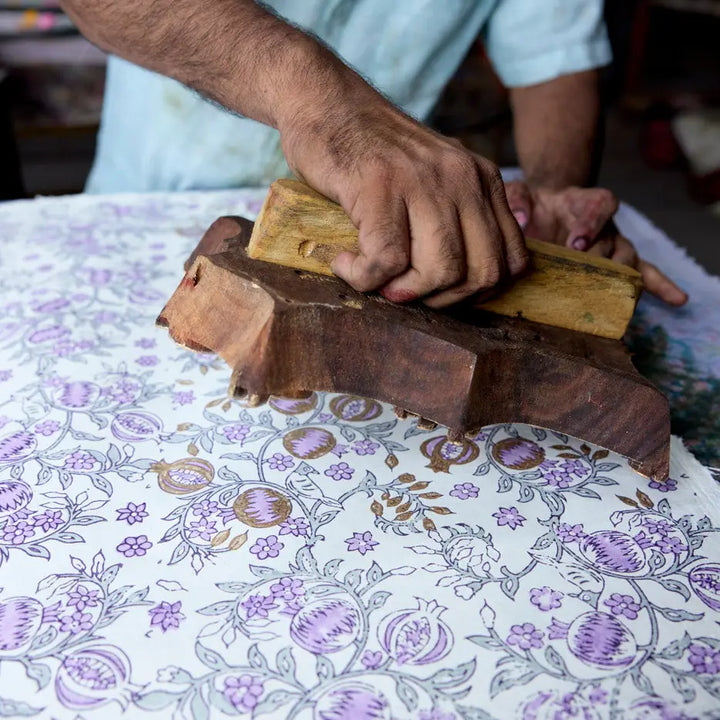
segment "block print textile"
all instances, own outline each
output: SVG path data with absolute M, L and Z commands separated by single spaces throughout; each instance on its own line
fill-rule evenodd
M 294 402 L 277 398 L 254 410 L 225 396 L 229 371 L 216 357 L 183 350 L 152 322 L 180 279 L 181 264 L 210 222 L 223 213 L 255 214 L 263 191 L 222 193 L 41 199 L 0 205 L 0 717 L 77 718 L 296 718 L 300 720 L 506 720 L 660 720 L 720 717 L 720 493 L 707 471 L 674 440 L 671 479 L 661 485 L 634 474 L 623 459 L 575 438 L 523 425 L 492 425 L 464 443 L 450 444 L 440 430 L 423 430 L 373 400 L 323 393 Z M 645 318 L 662 328 L 665 320 L 646 303 Z

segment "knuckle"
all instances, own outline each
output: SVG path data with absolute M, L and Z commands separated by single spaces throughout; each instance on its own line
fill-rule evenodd
M 477 175 L 477 167 L 476 162 L 472 156 L 466 152 L 461 150 L 456 150 L 445 154 L 444 165 L 448 173 L 452 176 L 460 176 L 464 178 Z
M 499 261 L 487 263 L 480 268 L 476 274 L 473 284 L 474 291 L 493 288 L 500 283 L 503 278 L 503 269 Z

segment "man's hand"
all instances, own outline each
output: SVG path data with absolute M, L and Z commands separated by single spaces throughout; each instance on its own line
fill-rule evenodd
M 687 301 L 687 295 L 655 266 L 639 258 L 632 244 L 619 233 L 612 219 L 618 207 L 618 201 L 610 191 L 605 189 L 571 187 L 556 189 L 533 186 L 521 181 L 513 181 L 505 184 L 509 204 L 518 222 L 528 236 L 606 257 L 638 269 L 641 273 L 647 291 L 669 304 L 679 306 Z
M 341 204 L 359 230 L 359 254 L 342 253 L 333 264 L 334 272 L 359 291 L 379 290 L 387 298 L 400 303 L 422 298 L 428 306 L 442 307 L 489 289 L 525 270 L 528 257 L 522 234 L 509 208 L 500 172 L 492 163 L 463 149 L 456 141 L 446 138 L 413 121 L 381 98 L 358 88 L 359 98 L 349 101 L 348 107 L 326 112 L 309 123 L 301 118 L 280 129 L 285 154 L 293 170 L 312 186 Z

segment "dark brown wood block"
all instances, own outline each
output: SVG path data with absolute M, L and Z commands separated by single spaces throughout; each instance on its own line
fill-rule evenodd
M 233 368 L 230 392 L 260 401 L 269 395 L 296 396 L 310 390 L 350 393 L 376 398 L 447 427 L 454 436 L 494 423 L 515 422 L 529 423 L 578 437 L 627 456 L 641 474 L 663 480 L 669 469 L 669 412 L 667 399 L 636 371 L 622 342 L 461 308 L 441 313 L 418 306 L 398 306 L 379 296 L 357 293 L 340 280 L 250 259 L 244 250 L 253 224 L 241 218 L 221 218 L 212 225 L 186 265 L 186 275 L 158 318 L 176 341 L 193 349 L 215 351 Z

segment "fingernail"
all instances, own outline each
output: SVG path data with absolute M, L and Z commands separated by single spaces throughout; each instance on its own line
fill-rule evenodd
M 521 210 L 513 211 L 513 214 L 521 229 L 525 228 L 528 222 L 527 214 Z
M 572 239 L 571 245 L 576 250 L 582 251 L 586 250 L 588 246 L 588 239 L 583 236 Z

